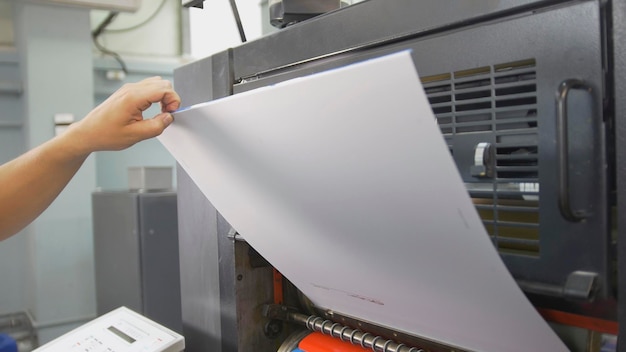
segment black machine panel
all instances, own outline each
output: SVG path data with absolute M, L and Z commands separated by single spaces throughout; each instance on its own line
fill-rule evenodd
M 624 158 L 620 158 L 623 127 L 622 80 L 616 75 L 624 70 L 623 60 L 624 1 L 586 0 L 484 0 L 467 2 L 452 0 L 368 0 L 287 27 L 279 31 L 175 69 L 175 83 L 185 106 L 211 100 L 403 50 L 410 50 L 445 141 L 490 236 L 507 267 L 536 306 L 617 321 L 617 282 L 623 288 L 625 280 L 616 274 L 616 252 L 624 253 L 624 244 L 616 251 L 617 238 L 623 230 L 613 224 L 624 219 L 616 209 L 615 199 L 626 199 L 620 186 Z M 244 268 L 235 248 L 245 245 L 231 237 L 231 227 L 200 193 L 188 176 L 180 168 L 178 179 L 180 219 L 181 280 L 184 328 L 190 351 L 217 350 L 229 351 L 244 350 L 267 334 L 239 318 L 253 307 L 268 303 L 265 295 L 256 295 L 254 301 L 246 290 L 258 284 L 268 269 Z M 250 318 L 261 325 L 268 323 L 255 313 Z M 619 303 L 619 317 L 624 317 L 626 304 Z M 614 329 L 599 329 L 585 325 L 587 329 L 612 333 Z
M 602 10 L 600 2 L 588 1 L 562 4 L 448 31 L 422 34 L 416 33 L 379 40 L 376 44 L 364 45 L 279 67 L 246 77 L 236 77 L 235 93 L 409 48 L 438 122 L 463 179 L 489 234 L 511 272 L 528 293 L 577 301 L 612 301 L 612 275 L 609 170 L 611 166 L 607 156 L 607 133 L 603 105 L 605 91 L 604 70 L 605 55 Z M 576 305 L 567 309 L 598 316 L 613 317 L 615 310 L 601 311 L 591 305 Z

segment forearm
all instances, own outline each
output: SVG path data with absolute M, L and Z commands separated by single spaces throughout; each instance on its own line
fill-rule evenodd
M 72 124 L 66 132 L 6 164 L 0 166 L 0 241 L 18 232 L 44 211 L 54 200 L 79 169 L 89 154 L 96 151 L 124 149 L 142 140 L 159 135 L 173 120 L 169 112 L 178 109 L 180 105 L 180 97 L 172 90 L 171 83 L 158 77 L 152 77 L 136 83 L 126 84 L 77 123 Z M 143 112 L 154 103 L 160 103 L 162 112 L 151 119 L 144 119 Z
M 6 239 L 26 226 L 46 209 L 64 188 L 80 167 L 90 152 L 78 149 L 72 142 L 69 130 L 67 135 L 56 137 L 21 156 L 5 164 L 0 166 L 0 240 Z

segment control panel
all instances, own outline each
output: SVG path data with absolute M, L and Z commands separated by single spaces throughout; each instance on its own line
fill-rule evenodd
M 182 352 L 185 347 L 184 337 L 153 321 L 125 307 L 120 307 L 89 322 L 67 333 L 35 350 L 37 352 L 53 352 L 57 351 L 78 352 Z

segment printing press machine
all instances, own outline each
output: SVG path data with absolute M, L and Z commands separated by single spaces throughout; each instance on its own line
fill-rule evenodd
M 485 227 L 513 277 L 546 320 L 560 326 L 571 326 L 586 332 L 586 345 L 597 345 L 601 334 L 626 335 L 626 328 L 617 323 L 626 319 L 626 302 L 617 300 L 618 292 L 625 290 L 626 253 L 626 218 L 620 208 L 626 201 L 626 78 L 626 2 L 606 0 L 482 0 L 470 1 L 438 0 L 367 0 L 289 25 L 279 31 L 176 69 L 173 81 L 185 107 L 410 48 L 412 56 L 444 138 Z M 377 351 L 459 351 L 424 336 L 412 336 L 391 331 L 375 323 L 314 306 L 258 253 L 224 220 L 180 166 L 177 170 L 182 309 L 183 328 L 188 351 L 293 351 L 312 330 Z M 297 111 L 278 111 L 282 114 L 297 114 Z

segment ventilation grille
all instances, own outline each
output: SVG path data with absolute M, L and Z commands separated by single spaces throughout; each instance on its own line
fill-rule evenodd
M 423 77 L 422 82 L 441 131 L 454 155 L 453 141 L 461 139 L 464 134 L 489 133 L 495 137 L 495 160 L 494 177 L 466 185 L 487 230 L 500 252 L 534 256 L 539 256 L 539 203 L 537 105 L 536 63 L 534 58 L 513 62 Z

